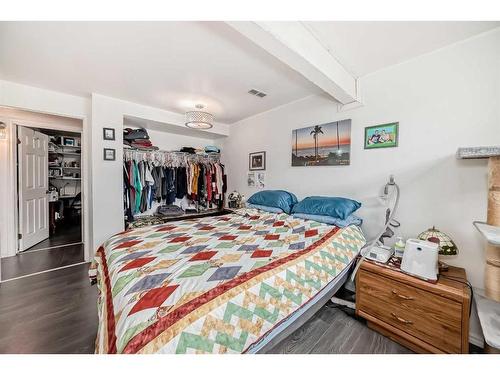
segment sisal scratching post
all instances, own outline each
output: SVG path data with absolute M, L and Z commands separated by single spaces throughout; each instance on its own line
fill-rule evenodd
M 500 156 L 489 157 L 488 199 L 487 220 L 487 224 L 500 227 Z M 500 302 L 500 247 L 488 244 L 486 248 L 485 288 L 485 293 L 487 297 L 499 302 Z

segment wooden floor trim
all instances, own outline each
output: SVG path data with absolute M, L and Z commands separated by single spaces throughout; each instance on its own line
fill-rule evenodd
M 91 262 L 82 261 L 84 262 L 80 262 L 69 265 L 64 266 L 51 269 L 24 275 L 17 277 L 4 280 L 0 280 L 0 283 L 4 283 L 21 279 L 38 275 L 63 269 L 80 265 L 85 264 Z

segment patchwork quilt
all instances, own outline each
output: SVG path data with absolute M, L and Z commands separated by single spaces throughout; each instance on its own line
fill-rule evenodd
M 250 209 L 244 209 L 228 215 L 180 221 L 136 229 L 113 236 L 97 250 L 93 266 L 97 271 L 99 326 L 96 348 L 96 353 L 243 353 L 322 290 L 351 262 L 366 241 L 359 227 L 350 226 L 343 229 L 309 220 L 298 219 L 285 214 L 276 214 Z

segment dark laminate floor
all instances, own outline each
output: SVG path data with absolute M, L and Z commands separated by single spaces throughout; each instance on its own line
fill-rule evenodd
M 344 312 L 337 308 L 325 306 L 307 322 L 293 334 L 286 338 L 271 350 L 270 353 L 295 354 L 305 354 L 309 353 L 318 354 L 409 354 L 413 352 L 370 329 L 363 323 L 349 316 Z
M 93 353 L 97 328 L 97 311 L 96 307 L 97 291 L 96 286 L 91 286 L 87 278 L 88 264 L 84 264 L 0 284 L 0 353 Z
M 98 321 L 96 304 L 97 294 L 97 286 L 91 286 L 87 278 L 88 264 L 84 264 L 0 284 L 0 353 L 93 353 Z M 302 327 L 292 335 L 277 345 L 271 352 L 280 353 L 410 353 L 410 351 L 369 329 L 362 323 L 347 315 L 339 309 L 325 306 Z
M 51 247 L 69 244 L 79 243 L 82 239 L 81 232 L 81 225 L 76 225 L 70 226 L 66 225 L 58 228 L 55 233 L 50 235 L 48 239 L 44 240 L 33 246 L 25 251 L 28 252 L 34 250 L 50 248 Z
M 2 258 L 1 263 L 1 274 L 2 280 L 7 280 L 13 278 L 38 272 L 52 269 L 77 263 L 84 261 L 83 243 L 77 245 L 73 245 L 51 249 L 21 253 L 15 256 Z

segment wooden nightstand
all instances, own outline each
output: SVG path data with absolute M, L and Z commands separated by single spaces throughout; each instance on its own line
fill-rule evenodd
M 444 272 L 440 275 L 437 283 L 433 284 L 405 274 L 399 271 L 392 269 L 364 260 L 356 276 L 356 314 L 366 319 L 369 327 L 394 340 L 416 352 L 423 353 L 468 353 L 469 314 L 470 310 L 471 292 L 466 284 L 445 277 L 466 281 L 465 269 L 450 266 L 448 271 Z

